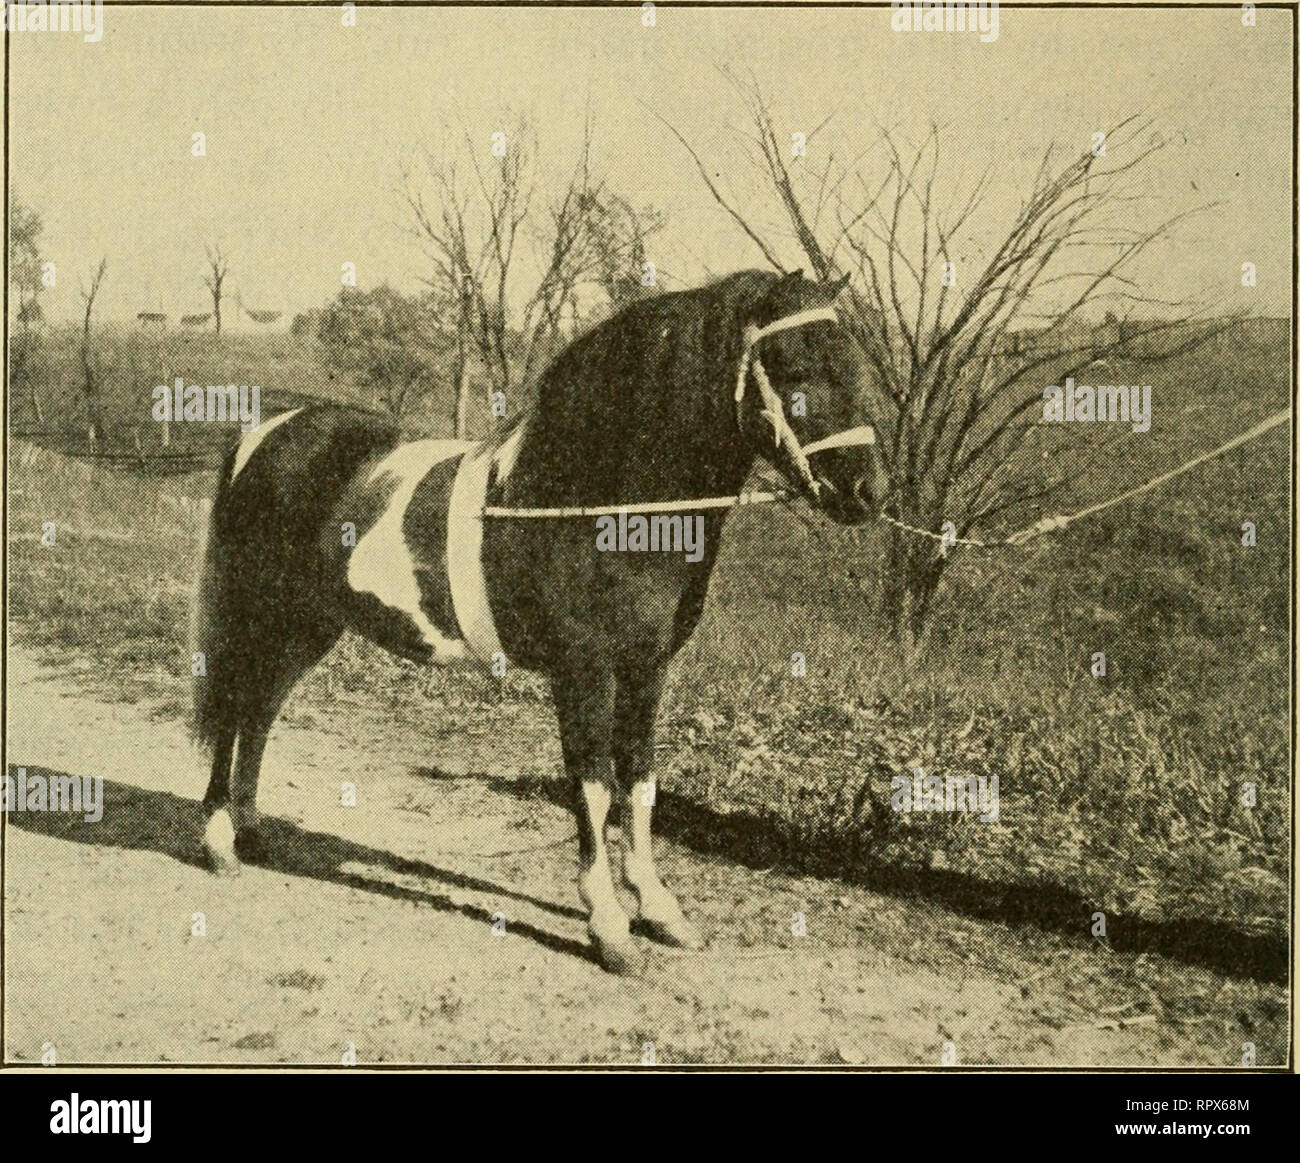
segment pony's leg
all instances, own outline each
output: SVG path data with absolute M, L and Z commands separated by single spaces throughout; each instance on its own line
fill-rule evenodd
M 618 901 L 610 864 L 605 832 L 613 797 L 610 767 L 610 742 L 613 719 L 614 683 L 609 673 L 573 671 L 551 679 L 566 769 L 574 785 L 579 844 L 579 894 L 589 913 L 588 930 L 600 965 L 613 972 L 629 972 L 636 968 L 637 956 L 631 937 L 629 920 Z
M 241 728 L 232 781 L 231 796 L 231 814 L 234 833 L 234 851 L 240 861 L 254 864 L 263 862 L 267 855 L 265 843 L 257 829 L 256 794 L 261 765 L 270 729 L 279 708 L 278 702 L 268 711 Z
M 204 833 L 204 845 L 213 869 L 220 874 L 229 875 L 238 873 L 238 862 L 234 848 L 235 834 L 229 811 L 231 762 L 234 749 L 235 729 L 231 727 L 223 730 L 214 748 L 210 781 L 203 802 L 203 808 L 207 818 Z
M 653 861 L 651 820 L 656 790 L 652 775 L 654 722 L 663 685 L 664 669 L 658 668 L 649 673 L 621 676 L 617 687 L 614 754 L 616 778 L 623 795 L 624 850 L 623 879 L 638 898 L 640 925 L 652 939 L 674 946 L 697 950 L 704 945 L 699 933 L 683 914 L 677 899 L 661 882 Z
M 262 864 L 267 858 L 266 844 L 257 828 L 256 794 L 262 761 L 270 730 L 284 701 L 302 675 L 323 656 L 342 631 L 335 625 L 322 625 L 309 634 L 304 632 L 276 645 L 277 655 L 274 669 L 260 682 L 252 682 L 245 692 L 245 712 L 241 719 L 230 791 L 230 812 L 233 829 L 233 850 L 239 861 Z

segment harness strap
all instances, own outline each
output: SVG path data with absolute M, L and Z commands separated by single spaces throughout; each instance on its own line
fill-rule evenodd
M 806 455 L 785 418 L 782 402 L 772 386 L 761 361 L 755 355 L 752 359 L 752 372 L 764 406 L 760 413 L 773 424 L 775 445 L 784 451 L 801 483 L 810 496 L 816 498 L 820 492 L 820 486 L 813 474 Z
M 864 425 L 845 430 L 804 446 L 803 451 L 807 457 L 820 452 L 843 447 L 861 447 L 875 444 L 875 431 L 870 425 Z
M 832 307 L 822 307 L 809 309 L 780 318 L 760 328 L 752 324 L 747 326 L 744 333 L 744 343 L 734 396 L 736 404 L 743 402 L 750 361 L 753 356 L 753 347 L 761 340 L 770 335 L 816 322 L 829 322 L 838 323 L 840 317 Z

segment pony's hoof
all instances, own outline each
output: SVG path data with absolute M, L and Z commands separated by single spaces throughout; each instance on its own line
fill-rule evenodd
M 629 938 L 621 941 L 604 940 L 593 935 L 592 945 L 598 962 L 605 971 L 619 975 L 639 975 L 643 971 L 646 959 L 645 955 Z
M 218 876 L 231 878 L 240 876 L 241 870 L 241 864 L 232 852 L 224 852 L 209 848 L 206 853 L 211 871 Z
M 646 937 L 663 945 L 694 951 L 701 951 L 705 946 L 704 939 L 698 929 L 683 917 L 679 917 L 668 920 L 658 920 L 642 919 L 637 922 L 637 927 Z
M 237 845 L 234 830 L 228 813 L 223 809 L 219 809 L 210 816 L 206 825 L 204 835 L 204 848 L 210 868 L 216 875 L 229 877 L 239 875 L 240 863 L 236 853 Z
M 236 833 L 234 841 L 234 853 L 241 862 L 251 864 L 261 864 L 265 863 L 269 854 L 269 850 L 265 841 L 257 829 L 249 827 L 241 829 Z

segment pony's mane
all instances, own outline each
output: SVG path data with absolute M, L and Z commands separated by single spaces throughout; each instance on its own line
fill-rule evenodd
M 570 375 L 577 367 L 622 365 L 629 374 L 618 378 L 619 383 L 605 386 L 617 391 L 622 387 L 635 388 L 647 369 L 655 339 L 667 326 L 674 334 L 672 357 L 677 383 L 687 383 L 708 377 L 720 362 L 730 362 L 733 357 L 728 344 L 718 345 L 716 333 L 720 328 L 738 345 L 741 324 L 781 276 L 776 272 L 753 269 L 731 273 L 694 288 L 658 294 L 631 303 L 578 335 L 556 354 L 538 379 L 533 401 L 491 435 L 490 442 L 499 447 L 538 412 L 565 404 L 564 393 L 580 382 L 597 387 L 589 378 Z

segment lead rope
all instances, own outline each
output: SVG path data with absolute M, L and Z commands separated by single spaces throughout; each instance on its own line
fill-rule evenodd
M 1098 513 L 1158 487 L 1198 466 L 1259 437 L 1288 420 L 1291 414 L 1289 409 L 1276 413 L 1246 432 L 1209 451 L 1116 496 L 1069 514 L 1058 514 L 1045 517 L 1000 539 L 986 540 L 946 537 L 940 533 L 907 524 L 883 512 L 879 515 L 882 520 L 909 533 L 938 541 L 946 546 L 959 545 L 978 548 L 1018 547 L 1037 537 L 1062 530 L 1079 519 Z

